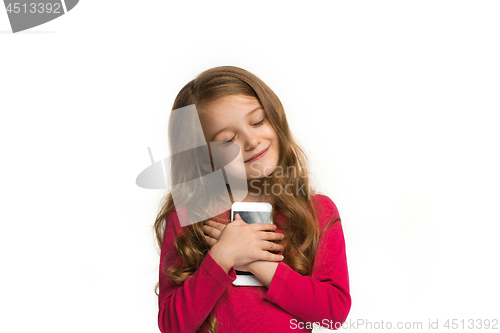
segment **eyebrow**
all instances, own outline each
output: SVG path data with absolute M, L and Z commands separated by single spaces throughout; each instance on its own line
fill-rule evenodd
M 228 127 L 225 127 L 217 131 L 212 137 L 210 141 L 213 141 L 216 136 L 220 133 L 227 129 L 230 126 L 226 126 Z M 247 113 L 247 117 L 248 116 L 254 112 L 260 109 L 264 109 L 260 106 L 251 111 Z

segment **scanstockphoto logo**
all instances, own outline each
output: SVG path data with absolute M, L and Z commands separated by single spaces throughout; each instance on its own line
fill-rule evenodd
M 5 6 L 13 33 L 29 29 L 38 26 L 55 19 L 65 14 L 74 8 L 80 0 L 41 1 L 37 0 L 27 1 L 14 1 L 4 0 Z
M 234 201 L 243 201 L 248 193 L 248 186 L 243 156 L 238 145 L 232 143 L 218 142 L 206 142 L 196 107 L 192 104 L 172 111 L 170 115 L 168 132 L 170 152 L 171 156 L 155 162 L 152 151 L 148 148 L 151 161 L 151 165 L 142 171 L 136 178 L 136 183 L 139 187 L 147 189 L 169 189 L 182 227 L 212 218 L 230 209 L 232 204 L 228 188 Z

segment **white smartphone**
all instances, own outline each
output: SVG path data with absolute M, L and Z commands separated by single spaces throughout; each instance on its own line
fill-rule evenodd
M 249 224 L 258 223 L 265 223 L 272 224 L 271 218 L 272 206 L 270 203 L 260 202 L 236 202 L 232 204 L 231 211 L 231 221 L 234 221 L 235 214 L 239 214 L 242 220 Z M 232 282 L 233 285 L 240 286 L 264 286 L 259 279 L 249 272 L 235 270 L 236 276 L 236 280 Z

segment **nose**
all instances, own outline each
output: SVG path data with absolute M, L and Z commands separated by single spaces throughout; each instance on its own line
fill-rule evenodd
M 247 133 L 244 137 L 244 146 L 246 151 L 250 151 L 254 149 L 259 145 L 260 141 L 256 136 L 251 134 L 252 133 L 247 132 Z

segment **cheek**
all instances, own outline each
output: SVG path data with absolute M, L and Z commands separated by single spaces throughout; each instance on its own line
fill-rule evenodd
M 264 135 L 270 140 L 274 141 L 273 143 L 277 142 L 278 141 L 278 137 L 277 134 L 274 129 L 271 125 L 267 125 L 263 130 L 263 135 Z
M 272 127 L 268 130 L 267 134 L 268 134 L 267 136 L 272 143 L 273 146 L 276 146 L 273 148 L 277 151 L 279 151 L 279 147 L 280 143 L 278 136 L 274 129 Z

